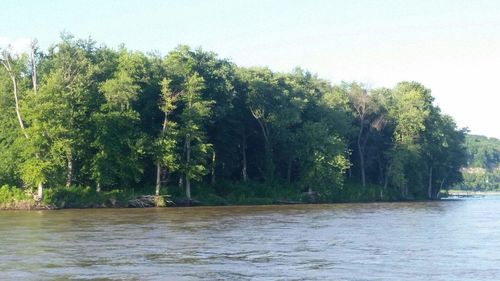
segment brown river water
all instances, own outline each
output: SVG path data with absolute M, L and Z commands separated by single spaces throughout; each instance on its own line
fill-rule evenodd
M 105 209 L 38 211 L 0 211 L 0 280 L 455 280 L 500 280 L 500 196 L 486 198 L 430 202 L 268 206 L 210 207 L 150 209 Z

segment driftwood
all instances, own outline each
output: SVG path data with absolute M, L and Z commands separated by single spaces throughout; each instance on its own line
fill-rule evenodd
M 141 208 L 156 207 L 162 205 L 164 205 L 162 206 L 174 204 L 173 203 L 168 195 L 164 196 L 142 195 L 135 199 L 129 200 L 128 203 L 128 207 L 137 208 Z M 159 203 L 162 202 L 161 204 Z

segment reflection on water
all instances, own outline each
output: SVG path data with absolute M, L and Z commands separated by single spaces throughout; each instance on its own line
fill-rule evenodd
M 500 280 L 500 198 L 491 197 L 471 200 L 412 203 L 396 203 L 230 207 L 200 208 L 74 210 L 18 212 L 10 211 L 0 212 L 0 280 L 60 280 L 75 279 L 134 280 L 414 280 Z

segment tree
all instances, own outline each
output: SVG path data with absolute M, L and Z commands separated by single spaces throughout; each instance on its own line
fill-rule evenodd
M 440 190 L 462 181 L 460 170 L 464 163 L 464 132 L 434 104 L 430 91 L 417 82 L 401 82 L 392 89 L 367 90 L 361 83 L 333 84 L 299 68 L 287 73 L 274 72 L 266 68 L 241 68 L 212 52 L 180 46 L 163 57 L 156 53 L 131 52 L 121 46 L 117 51 L 97 44 L 91 40 L 78 40 L 64 33 L 60 41 L 45 51 L 40 51 L 34 42 L 30 53 L 18 55 L 4 49 L 0 58 L 0 182 L 30 188 L 39 187 L 39 198 L 43 197 L 43 188 L 96 185 L 96 190 L 155 185 L 156 196 L 171 178 L 179 179 L 179 191 L 185 187 L 186 196 L 190 201 L 193 181 L 211 184 L 210 191 L 222 197 L 256 196 L 265 197 L 298 196 L 299 190 L 319 193 L 325 201 L 337 200 L 349 194 L 356 185 L 349 181 L 354 173 L 367 188 L 354 192 L 372 193 L 376 187 L 380 190 L 380 199 L 436 198 Z M 467 137 L 469 169 L 462 170 L 469 186 L 493 188 L 491 181 L 497 178 L 499 154 L 496 141 L 475 137 Z M 231 184 L 240 181 L 241 185 Z
M 256 69 L 241 69 L 240 74 L 243 80 L 247 82 L 248 92 L 247 105 L 252 115 L 259 125 L 264 143 L 265 159 L 265 171 L 264 178 L 268 181 L 275 181 L 274 145 L 281 131 L 286 129 L 300 122 L 301 108 L 303 104 L 299 99 L 295 99 L 285 76 L 272 73 L 269 69 Z
M 100 111 L 95 112 L 92 117 L 94 125 L 93 131 L 95 135 L 92 146 L 95 151 L 92 162 L 92 178 L 95 180 L 98 192 L 102 186 L 109 186 L 117 183 L 128 186 L 139 181 L 144 170 L 142 160 L 145 154 L 146 138 L 140 129 L 140 115 L 131 107 L 139 94 L 140 88 L 137 84 L 143 74 L 144 58 L 141 54 L 130 53 L 122 48 L 118 60 L 118 66 L 112 78 L 106 80 L 100 86 L 100 90 L 107 102 L 102 105 Z
M 205 165 L 206 161 L 206 156 L 211 148 L 211 144 L 207 143 L 205 139 L 204 123 L 211 112 L 212 101 L 206 101 L 201 98 L 201 91 L 204 87 L 204 80 L 196 73 L 188 77 L 185 83 L 183 93 L 180 97 L 183 105 L 183 109 L 180 115 L 180 123 L 179 134 L 184 140 L 184 145 L 181 169 L 184 175 L 185 179 L 186 197 L 191 201 L 191 180 L 200 180 L 207 170 Z
M 347 149 L 343 140 L 333 132 L 331 132 L 326 123 L 318 122 L 306 122 L 301 128 L 298 135 L 303 145 L 302 146 L 299 153 L 299 158 L 301 166 L 303 185 L 306 185 L 309 192 L 314 190 L 319 191 L 321 197 L 325 199 L 331 199 L 334 188 L 342 188 L 343 176 L 349 165 L 347 158 Z
M 376 104 L 367 90 L 360 84 L 353 83 L 346 85 L 347 91 L 351 107 L 354 114 L 359 123 L 359 127 L 356 140 L 357 150 L 359 156 L 362 187 L 366 187 L 366 166 L 365 162 L 366 152 L 366 145 L 369 137 L 370 127 L 366 127 L 375 122 L 380 122 L 374 114 L 377 110 Z
M 390 151 L 390 162 L 389 175 L 392 179 L 392 183 L 400 188 L 401 196 L 406 199 L 409 195 L 409 189 L 408 185 L 410 182 L 417 185 L 421 182 L 420 175 L 422 161 L 421 156 L 421 148 L 420 141 L 422 132 L 425 130 L 425 121 L 429 114 L 429 109 L 432 101 L 429 90 L 425 89 L 422 85 L 414 82 L 402 82 L 397 85 L 393 91 L 394 97 L 389 113 L 395 125 L 394 136 L 394 145 Z
M 12 91 L 14 99 L 15 110 L 18 123 L 22 133 L 25 139 L 24 143 L 29 145 L 30 137 L 26 129 L 25 122 L 23 119 L 21 112 L 21 100 L 19 93 L 18 75 L 24 72 L 28 72 L 27 65 L 26 56 L 16 57 L 8 50 L 0 50 L 1 54 L 0 61 L 12 83 Z M 35 53 L 37 48 L 36 41 L 32 41 L 31 47 L 30 58 L 31 73 L 33 90 L 35 96 L 37 91 L 36 60 Z M 42 177 L 36 177 L 38 187 L 37 200 L 43 200 L 43 195 L 44 183 Z M 34 155 L 29 155 L 28 157 L 34 156 L 38 159 L 40 157 L 37 151 L 34 151 Z M 26 146 L 21 144 L 16 147 L 21 148 Z M 24 178 L 29 180 L 29 176 Z
M 161 181 L 161 174 L 162 166 L 166 168 L 168 172 L 175 172 L 178 168 L 178 157 L 175 151 L 177 141 L 176 141 L 178 132 L 177 129 L 177 124 L 169 119 L 170 115 L 176 107 L 176 103 L 181 93 L 173 93 L 170 88 L 171 81 L 165 78 L 161 83 L 162 89 L 161 88 L 162 99 L 160 108 L 164 115 L 161 132 L 156 142 L 157 152 L 156 169 L 156 186 L 155 193 L 158 197 L 160 195 Z

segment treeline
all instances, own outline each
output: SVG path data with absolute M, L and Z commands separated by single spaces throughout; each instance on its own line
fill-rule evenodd
M 97 45 L 93 40 L 78 40 L 64 34 L 61 41 L 43 52 L 33 43 L 31 53 L 17 56 L 8 50 L 2 50 L 0 76 L 0 183 L 30 190 L 38 190 L 38 197 L 42 197 L 45 188 L 89 186 L 98 191 L 136 187 L 149 187 L 150 193 L 183 192 L 188 199 L 195 186 L 212 186 L 222 197 L 228 191 L 215 188 L 222 183 L 230 183 L 250 189 L 257 183 L 268 188 L 266 196 L 276 196 L 276 186 L 317 195 L 322 201 L 331 201 L 349 183 L 358 182 L 360 189 L 376 186 L 378 199 L 435 198 L 441 189 L 461 181 L 460 167 L 467 161 L 464 147 L 465 131 L 458 128 L 452 118 L 444 114 L 434 105 L 430 90 L 416 82 L 400 82 L 392 89 L 369 89 L 358 83 L 333 84 L 301 69 L 286 73 L 273 72 L 267 68 L 241 68 L 211 52 L 180 46 L 163 56 L 156 53 L 146 54 L 121 47 L 117 50 Z
M 483 136 L 471 135 L 466 135 L 467 161 L 467 166 L 462 170 L 464 181 L 456 186 L 456 188 L 461 189 L 481 191 L 494 190 L 500 190 L 500 140 Z

